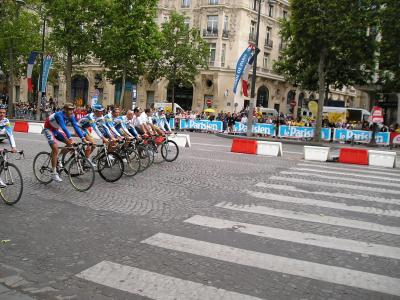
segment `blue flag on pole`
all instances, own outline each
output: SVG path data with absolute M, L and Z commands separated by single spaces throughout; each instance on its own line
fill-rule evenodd
M 233 92 L 236 93 L 238 84 L 241 78 L 245 68 L 248 63 L 248 62 L 252 55 L 253 46 L 249 46 L 243 53 L 240 57 L 237 63 L 235 75 L 235 78 Z
M 41 88 L 42 86 L 41 92 L 44 93 L 46 92 L 46 87 L 49 74 L 50 69 L 52 62 L 52 57 L 49 55 L 45 57 L 44 61 L 42 77 L 42 83 Z

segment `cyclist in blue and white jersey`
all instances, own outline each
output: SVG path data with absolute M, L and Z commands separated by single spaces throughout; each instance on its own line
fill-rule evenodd
M 44 134 L 51 148 L 51 153 L 52 175 L 52 179 L 57 182 L 61 182 L 62 180 L 57 172 L 58 153 L 58 149 L 57 140 L 65 144 L 70 147 L 75 143 L 72 138 L 72 135 L 68 129 L 67 126 L 71 125 L 74 129 L 75 132 L 83 142 L 88 142 L 85 137 L 85 134 L 81 130 L 75 118 L 74 113 L 74 105 L 71 103 L 66 103 L 63 110 L 55 113 L 49 116 L 45 122 L 44 129 Z
M 115 129 L 117 130 L 120 135 L 128 139 L 128 140 L 132 140 L 134 137 L 128 129 L 127 124 L 128 124 L 128 120 L 126 116 L 121 116 L 120 113 L 120 109 L 118 108 L 113 108 L 112 113 Z
M 112 115 L 112 111 L 111 111 L 104 116 L 104 123 L 105 127 L 107 127 L 111 134 L 113 138 L 120 140 L 123 138 L 120 133 L 116 130 L 113 116 Z
M 14 138 L 12 126 L 10 122 L 6 117 L 6 113 L 7 113 L 5 105 L 0 105 L 0 134 L 2 135 L 6 135 L 10 143 L 11 147 L 11 151 L 15 154 L 17 150 L 16 147 L 15 138 Z M 6 185 L 0 177 L 0 188 L 2 188 L 6 187 Z
M 159 128 L 165 132 L 171 132 L 171 128 L 167 119 L 165 115 L 164 110 L 161 106 L 158 111 L 158 113 L 156 113 L 155 120 L 156 120 L 156 124 Z

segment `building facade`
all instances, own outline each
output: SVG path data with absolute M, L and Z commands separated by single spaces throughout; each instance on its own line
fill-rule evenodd
M 167 20 L 173 11 L 177 11 L 185 16 L 188 26 L 199 28 L 203 37 L 209 45 L 210 55 L 208 70 L 202 70 L 197 77 L 193 86 L 187 87 L 177 82 L 175 100 L 183 109 L 199 112 L 209 106 L 219 111 L 240 111 L 249 104 L 249 98 L 244 96 L 239 83 L 237 94 L 232 93 L 236 64 L 240 55 L 250 44 L 255 42 L 258 5 L 256 8 L 253 0 L 159 0 L 157 21 L 160 25 Z M 278 60 L 285 45 L 280 38 L 279 29 L 279 19 L 289 17 L 290 13 L 289 2 L 285 0 L 265 0 L 261 5 L 261 16 L 259 45 L 260 51 L 257 63 L 256 96 L 257 106 L 273 108 L 284 113 L 288 113 L 292 103 L 296 102 L 296 108 L 306 107 L 309 100 L 318 98 L 317 94 L 299 90 L 285 81 L 283 77 L 273 72 L 273 63 Z M 98 65 L 94 64 L 81 66 L 79 74 L 74 74 L 72 84 L 72 97 L 80 103 L 85 104 L 90 103 L 90 99 L 97 89 L 100 94 L 100 101 L 105 105 L 116 104 L 122 105 L 120 101 L 121 89 L 119 84 L 113 84 L 105 78 L 104 70 Z M 124 106 L 128 107 L 132 104 L 141 107 L 149 107 L 156 102 L 171 101 L 171 86 L 167 80 L 161 79 L 150 83 L 143 79 L 136 83 L 128 83 L 124 95 Z M 369 109 L 369 99 L 361 92 L 352 88 L 345 88 L 340 91 L 335 90 L 330 93 L 329 100 L 336 105 Z M 60 103 L 65 102 L 65 81 L 62 74 L 47 85 L 47 97 L 53 97 Z M 19 91 L 14 93 L 16 100 L 26 101 L 28 97 L 26 79 L 16 82 L 15 89 Z

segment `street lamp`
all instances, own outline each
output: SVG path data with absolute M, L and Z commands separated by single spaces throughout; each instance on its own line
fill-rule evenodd
M 43 66 L 44 57 L 45 45 L 45 36 L 46 24 L 46 20 L 45 16 L 43 16 L 42 35 L 41 55 L 41 61 L 39 77 L 39 81 L 38 98 L 37 106 L 36 111 L 36 120 L 40 121 L 41 117 L 41 100 L 43 96 L 42 92 L 42 86 Z
M 251 82 L 251 90 L 249 106 L 247 121 L 247 136 L 251 136 L 252 134 L 253 120 L 253 114 L 255 98 L 256 75 L 257 69 L 257 59 L 259 51 L 257 51 L 258 46 L 259 42 L 260 27 L 261 11 L 261 3 L 265 2 L 263 1 L 265 0 L 254 0 L 254 8 L 257 8 L 257 4 L 258 4 L 257 27 L 256 31 L 255 46 L 256 50 L 254 56 L 253 66 L 253 70 Z M 275 4 L 277 0 L 269 0 L 268 3 L 271 4 Z

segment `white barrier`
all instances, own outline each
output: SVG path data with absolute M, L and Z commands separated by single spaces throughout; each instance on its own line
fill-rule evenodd
M 42 123 L 29 123 L 29 127 L 28 132 L 31 133 L 37 133 L 41 134 L 44 128 L 44 124 Z
M 168 138 L 171 140 L 175 141 L 179 148 L 180 147 L 185 148 L 185 147 L 189 148 L 191 147 L 190 136 L 186 134 L 176 134 L 175 136 Z
M 369 150 L 369 165 L 374 166 L 393 168 L 395 167 L 396 159 L 396 152 L 390 151 L 383 151 Z
M 257 155 L 274 156 L 283 156 L 282 144 L 283 143 L 279 142 L 258 141 L 257 142 Z
M 329 159 L 330 151 L 330 147 L 324 147 L 308 146 L 304 146 L 304 159 L 308 161 L 318 161 L 325 162 Z

